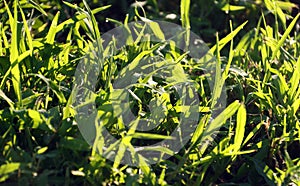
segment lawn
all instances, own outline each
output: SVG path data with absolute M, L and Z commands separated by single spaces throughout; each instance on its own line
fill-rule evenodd
M 0 0 L 0 181 L 0 185 L 221 185 L 283 185 L 296 186 L 300 184 L 300 26 L 299 1 L 279 0 L 218 0 L 214 1 L 198 0 L 148 0 L 139 2 L 120 0 L 79 0 L 71 1 L 49 0 Z

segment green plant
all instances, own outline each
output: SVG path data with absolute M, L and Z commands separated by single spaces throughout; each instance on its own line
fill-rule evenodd
M 183 40 L 186 44 L 193 43 L 189 36 L 192 30 L 196 30 L 206 24 L 210 25 L 200 34 L 218 31 L 215 42 L 213 37 L 209 37 L 210 47 L 208 54 L 214 54 L 216 64 L 214 77 L 205 72 L 202 64 L 176 48 L 174 44 L 163 45 L 143 36 L 143 27 L 139 27 L 133 32 L 144 40 L 134 40 L 130 37 L 133 31 L 129 30 L 125 48 L 117 48 L 114 40 L 104 46 L 101 40 L 102 28 L 96 21 L 104 21 L 109 16 L 110 5 L 90 9 L 86 0 L 77 4 L 65 2 L 62 4 L 57 1 L 0 1 L 1 24 L 0 28 L 0 182 L 5 184 L 62 185 L 97 185 L 101 184 L 130 185 L 208 185 L 212 184 L 225 185 L 259 185 L 299 185 L 300 163 L 300 124 L 299 119 L 300 91 L 299 82 L 300 78 L 299 33 L 295 28 L 300 15 L 291 18 L 290 7 L 296 6 L 286 1 L 267 0 L 255 2 L 259 7 L 248 1 L 217 1 L 208 7 L 212 10 L 198 17 L 195 12 L 204 1 L 191 2 L 187 0 L 172 4 L 177 12 L 163 11 L 163 16 L 173 13 L 178 14 L 174 22 L 181 23 L 184 29 Z M 78 81 L 74 80 L 75 70 L 81 60 L 87 63 L 95 62 L 97 68 L 101 69 L 95 91 L 87 101 L 95 101 L 98 116 L 111 134 L 120 139 L 116 158 L 112 161 L 101 156 L 96 152 L 102 149 L 104 142 L 100 139 L 91 147 L 85 140 L 78 129 L 76 117 L 77 106 L 87 108 L 83 105 L 74 105 L 75 94 L 74 87 Z M 126 157 L 123 147 L 132 148 L 133 145 L 145 145 L 169 138 L 185 108 L 172 88 L 173 84 L 187 80 L 193 81 L 199 100 L 199 121 L 187 144 L 177 153 L 163 146 L 156 150 L 172 156 L 151 166 L 141 157 L 136 157 L 139 167 L 121 164 L 121 159 Z M 144 60 L 158 55 L 167 61 L 159 61 L 144 67 L 158 69 L 163 72 L 170 72 L 176 79 L 156 77 L 153 71 L 149 71 L 131 87 L 114 92 L 113 85 L 117 78 L 124 76 Z M 148 18 L 160 18 L 159 10 L 164 8 L 153 0 L 143 5 L 145 12 L 137 7 L 123 20 L 108 19 L 113 24 L 128 27 L 130 20 L 140 20 L 148 23 L 152 36 L 162 39 L 166 36 L 160 31 L 160 27 Z M 162 123 L 149 132 L 138 131 L 137 121 L 127 127 L 119 116 L 125 111 L 114 107 L 111 98 L 125 93 L 121 90 L 128 90 L 130 103 L 125 107 L 142 120 L 147 117 Z M 220 27 L 211 23 L 208 18 L 213 12 L 232 20 L 229 25 Z M 222 88 L 226 89 L 228 102 L 223 110 L 214 114 L 213 108 L 218 105 L 218 100 L 222 94 Z M 239 19 L 240 15 L 251 15 L 260 11 L 261 13 L 247 21 Z M 151 118 L 146 106 L 151 104 L 157 108 Z M 98 63 L 97 58 L 103 54 L 111 57 Z M 215 84 L 215 89 L 210 90 L 209 80 Z M 109 1 L 113 7 L 119 1 Z M 82 60 L 89 55 L 93 60 Z M 185 79 L 183 74 L 188 74 L 191 79 Z M 162 115 L 169 119 L 160 121 Z M 178 71 L 172 71 L 174 65 Z

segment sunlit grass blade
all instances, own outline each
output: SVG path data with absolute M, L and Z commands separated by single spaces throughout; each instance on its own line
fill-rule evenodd
M 234 138 L 234 148 L 236 152 L 239 150 L 240 150 L 244 137 L 245 132 L 246 120 L 247 115 L 246 113 L 246 109 L 244 104 L 242 104 L 239 108 L 237 114 L 237 120 L 235 133 Z
M 79 14 L 75 16 L 74 17 L 74 18 L 67 19 L 67 20 L 63 22 L 58 25 L 56 31 L 58 32 L 65 28 L 65 27 L 69 27 L 68 26 L 73 24 L 78 23 L 78 21 L 82 20 L 88 17 L 86 14 L 82 13 Z M 111 5 L 107 5 L 107 6 L 100 7 L 95 9 L 91 11 L 94 15 L 95 14 L 101 11 L 108 9 L 108 8 L 112 6 Z M 65 4 L 73 8 L 77 9 L 78 7 L 69 3 L 65 1 L 64 2 Z
M 2 182 L 8 179 L 9 178 L 9 174 L 11 174 L 11 173 L 16 171 L 20 168 L 21 164 L 16 162 L 14 163 L 10 163 L 4 164 L 0 166 L 0 182 Z
M 293 20 L 285 31 L 280 40 L 279 40 L 275 50 L 274 50 L 272 55 L 271 60 L 274 60 L 276 57 L 278 52 L 283 45 L 289 35 L 297 22 L 298 19 L 300 15 L 300 12 Z
M 271 72 L 277 75 L 279 79 L 278 81 L 280 94 L 282 95 L 286 95 L 285 94 L 289 89 L 288 85 L 285 79 L 281 73 L 276 69 L 270 67 L 269 69 L 270 71 Z
M 213 139 L 212 137 L 216 131 L 217 133 L 219 129 L 226 121 L 226 120 L 233 116 L 239 108 L 240 106 L 240 105 L 239 101 L 235 101 L 229 105 L 224 111 L 211 121 L 205 129 L 201 138 L 201 140 L 200 144 L 202 145 L 206 140 L 210 141 Z M 205 146 L 201 147 L 201 154 L 203 154 L 207 147 L 207 146 L 204 145 Z
M 146 158 L 144 157 L 140 154 L 136 153 L 135 149 L 134 148 L 130 143 L 128 146 L 128 148 L 130 151 L 135 160 L 136 161 L 137 161 L 138 166 L 142 171 L 148 180 L 151 185 L 155 185 L 156 180 L 156 176 L 155 173 L 152 172 L 150 168 L 150 165 L 146 162 Z
M 199 138 L 202 134 L 204 130 L 204 126 L 207 124 L 208 120 L 207 118 L 211 116 L 210 115 L 206 115 L 202 118 L 201 119 L 193 135 L 191 140 L 192 144 L 192 146 L 194 146 L 198 140 Z
M 164 140 L 166 139 L 171 140 L 175 138 L 171 136 L 169 136 L 164 135 L 149 133 L 145 133 L 135 132 L 132 136 L 133 138 L 142 139 L 151 139 L 156 140 L 160 139 L 158 140 Z
M 248 135 L 244 140 L 242 146 L 244 146 L 251 138 L 255 136 L 255 135 L 263 125 L 264 122 L 260 122 L 262 123 L 257 124 L 254 128 Z
M 228 3 L 229 4 L 224 4 L 226 5 L 222 7 L 221 10 L 229 12 L 228 11 L 230 12 L 231 11 L 239 11 L 244 9 L 247 7 L 243 6 L 231 5 Z
M 3 53 L 3 48 L 4 50 L 3 45 L 2 33 L 1 35 L 3 28 L 3 23 L 0 23 L 0 56 L 1 56 L 5 55 Z
M 43 80 L 51 90 L 52 90 L 59 100 L 59 103 L 66 103 L 66 100 L 64 95 L 59 85 L 58 85 L 51 80 L 40 74 L 28 74 L 28 76 L 36 76 Z
M 32 6 L 43 14 L 43 15 L 48 16 L 45 10 L 37 3 L 33 0 L 29 0 L 29 1 L 32 5 Z
M 9 75 L 10 74 L 12 73 L 12 69 L 17 66 L 18 66 L 20 62 L 33 53 L 31 52 L 33 51 L 28 50 L 26 51 L 20 55 L 18 57 L 16 61 L 10 65 L 9 69 L 6 71 L 4 75 L 2 81 L 1 79 L 0 89 L 4 89 L 3 88 L 7 79 Z
M 164 33 L 162 31 L 158 23 L 156 22 L 143 17 L 140 17 L 142 21 L 143 21 L 148 24 L 150 28 L 157 38 L 161 40 L 162 41 L 166 40 L 165 39 Z M 135 41 L 136 42 L 139 40 Z
M 103 49 L 102 43 L 101 41 L 101 37 L 97 22 L 93 12 L 92 11 L 85 0 L 83 0 L 83 2 L 85 6 L 85 7 L 88 11 L 91 23 L 92 23 L 92 30 L 94 37 L 93 39 L 96 41 L 97 50 L 98 54 L 98 58 L 99 56 L 101 60 Z M 102 65 L 104 64 L 99 64 Z
M 225 69 L 222 75 L 222 78 L 224 82 L 227 79 L 230 67 L 231 67 L 231 63 L 232 63 L 235 51 L 233 49 L 233 40 L 230 41 L 230 45 L 229 56 L 228 61 L 226 65 Z M 233 30 L 232 23 L 230 20 L 230 27 L 232 33 Z
M 219 50 L 222 50 L 223 47 L 234 38 L 241 29 L 243 29 L 243 28 L 247 23 L 249 21 L 246 21 L 234 30 L 224 38 L 220 40 L 218 44 Z M 212 53 L 214 53 L 215 52 L 217 48 L 217 44 L 215 45 L 211 48 L 209 52 Z
M 13 110 L 14 108 L 14 104 L 12 100 L 9 100 L 11 99 L 7 97 L 4 92 L 0 89 L 0 97 L 6 101 Z
M 171 156 L 175 154 L 174 151 L 171 150 L 166 147 L 160 146 L 145 146 L 147 147 L 143 147 L 139 149 L 138 147 L 134 149 L 137 151 L 141 151 L 139 150 L 145 151 L 150 150 L 148 151 L 153 151 L 160 152 L 166 154 L 171 155 Z
M 293 115 L 296 115 L 297 112 L 299 112 L 300 102 L 300 98 L 296 100 L 295 100 L 292 105 L 293 106 L 291 106 L 293 111 Z
M 11 53 L 10 58 L 11 65 L 17 62 L 19 55 L 19 49 L 18 45 L 20 41 L 20 36 L 18 33 L 18 19 L 17 4 L 17 0 L 15 0 L 14 3 L 14 15 L 13 17 L 6 2 L 7 1 L 4 1 L 7 12 L 9 16 L 9 20 L 12 34 L 11 38 L 11 42 L 10 53 Z M 21 102 L 22 98 L 21 87 L 21 81 L 19 65 L 17 63 L 16 65 L 12 67 L 11 71 L 13 86 L 15 93 L 16 96 L 19 104 L 18 107 L 20 107 Z
M 263 177 L 268 184 L 269 185 L 275 186 L 276 184 L 275 179 L 277 178 L 276 175 L 270 167 L 263 162 L 257 159 L 253 158 L 250 159 L 253 161 L 253 162 L 258 173 L 262 176 L 263 176 Z M 281 185 L 279 182 L 278 185 Z
M 189 17 L 190 5 L 190 0 L 181 0 L 180 7 L 181 21 L 182 25 L 185 29 L 186 31 L 185 40 L 186 44 L 185 42 L 186 50 L 189 45 L 190 41 L 190 21 Z
M 297 99 L 296 92 L 298 88 L 298 90 L 300 89 L 299 85 L 300 79 L 300 59 L 299 57 L 295 65 L 293 74 L 291 78 L 289 83 L 290 85 L 290 89 L 288 91 L 289 98 L 292 100 L 289 100 L 293 102 L 296 97 Z
M 50 28 L 46 37 L 46 42 L 50 44 L 53 44 L 54 42 L 57 31 L 58 30 L 56 30 L 59 17 L 60 13 L 59 10 L 53 19 L 50 27 Z
M 279 1 L 268 0 L 264 0 L 266 7 L 266 8 L 274 14 L 276 19 L 277 19 L 277 15 L 278 16 L 283 25 L 284 30 L 286 27 L 286 17 L 282 10 L 278 4 Z M 278 31 L 277 27 L 276 30 Z M 278 24 L 277 22 L 276 24 Z
M 221 49 L 219 47 L 219 40 L 218 33 L 217 33 L 216 54 L 216 62 L 214 78 L 214 84 L 212 92 L 211 105 L 211 109 L 214 109 L 222 93 L 225 80 L 225 79 L 222 78 L 222 73 L 221 66 L 222 62 L 221 61 L 220 51 Z
M 33 40 L 28 26 L 27 21 L 25 17 L 24 13 L 21 7 L 19 7 L 21 15 L 24 25 L 24 29 L 27 37 L 27 41 L 29 48 L 30 51 L 33 51 Z
M 125 153 L 129 148 L 131 145 L 131 143 L 130 143 L 133 136 L 133 134 L 134 134 L 139 122 L 139 119 L 135 119 L 131 124 L 131 126 L 126 136 L 122 138 L 122 139 L 119 145 L 118 149 L 113 166 L 114 168 L 118 168 L 123 158 Z

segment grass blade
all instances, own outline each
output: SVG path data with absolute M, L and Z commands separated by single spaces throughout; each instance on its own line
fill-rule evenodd
M 84 19 L 88 17 L 87 15 L 82 13 L 82 14 L 77 15 L 73 18 L 71 18 L 63 22 L 58 25 L 56 31 L 58 32 L 65 28 L 66 27 L 73 24 L 77 23 L 79 21 Z M 110 5 L 106 6 L 105 6 L 97 8 L 93 10 L 92 11 L 93 14 L 95 14 L 99 12 L 109 8 L 110 7 L 112 6 Z M 68 5 L 70 4 L 66 2 L 65 2 L 64 3 Z M 73 9 L 73 6 L 72 7 Z
M 17 62 L 19 55 L 18 47 L 18 43 L 20 43 L 18 33 L 18 19 L 17 4 L 17 0 L 15 0 L 14 3 L 14 18 L 12 15 L 6 2 L 7 1 L 4 1 L 7 12 L 9 16 L 9 20 L 12 34 L 11 38 L 11 42 L 10 53 L 11 53 L 10 57 L 10 61 L 11 65 L 15 63 L 16 63 L 16 65 L 12 67 L 11 71 L 13 87 L 18 101 L 19 106 L 20 106 L 22 98 L 21 91 L 21 83 L 19 66 Z
M 53 20 L 48 33 L 46 37 L 46 42 L 50 44 L 53 44 L 55 39 L 55 36 L 57 32 L 56 28 L 57 28 L 58 19 L 59 19 L 60 12 L 58 11 Z
M 243 28 L 247 23 L 249 21 L 247 21 L 245 22 L 238 27 L 224 38 L 219 41 L 219 50 L 220 50 L 229 42 L 234 38 L 241 29 L 243 29 Z M 209 52 L 212 53 L 214 53 L 217 48 L 217 44 L 215 45 L 211 48 Z
M 24 13 L 21 7 L 19 7 L 22 19 L 24 24 L 24 28 L 27 38 L 27 40 L 30 51 L 33 51 L 33 43 L 30 31 L 28 26 L 27 21 L 25 17 Z
M 295 96 L 297 89 L 300 89 L 299 87 L 300 75 L 300 58 L 297 59 L 299 60 L 297 60 L 293 74 L 290 80 L 290 89 L 288 91 L 288 95 L 290 99 L 291 102 L 293 102 L 295 98 L 298 98 Z
M 0 182 L 2 182 L 9 178 L 9 174 L 19 169 L 20 167 L 20 163 L 10 163 L 2 165 L 0 167 Z
M 282 37 L 279 41 L 275 49 L 275 50 L 272 55 L 271 60 L 274 60 L 277 55 L 278 52 L 281 46 L 283 46 L 284 43 L 287 38 L 291 32 L 297 22 L 298 19 L 300 15 L 300 12 L 293 20 L 288 27 L 284 33 Z
M 10 107 L 14 109 L 14 105 L 13 101 L 9 99 L 1 89 L 0 90 L 0 97 L 2 97 L 10 106 Z
M 228 119 L 239 109 L 240 105 L 239 101 L 235 101 L 232 103 L 220 114 L 210 123 L 208 125 L 203 133 L 203 135 L 201 139 L 200 144 L 206 144 L 208 143 L 203 143 L 208 140 L 209 141 L 213 140 L 211 136 L 225 123 L 227 119 Z M 207 145 L 203 145 L 201 148 L 201 154 L 203 154 L 207 147 Z
M 185 28 L 186 32 L 186 37 L 185 41 L 186 43 L 186 47 L 190 46 L 189 45 L 190 35 L 190 25 L 189 14 L 190 4 L 190 0 L 181 0 L 180 8 L 181 18 L 181 22 L 183 27 Z
M 234 140 L 235 151 L 237 152 L 241 147 L 243 140 L 245 131 L 246 119 L 247 115 L 246 114 L 246 109 L 244 104 L 242 104 L 239 108 L 237 114 L 237 124 L 235 133 Z

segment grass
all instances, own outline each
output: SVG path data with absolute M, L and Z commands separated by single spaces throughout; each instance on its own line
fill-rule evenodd
M 55 11 L 46 3 L 40 3 L 15 0 L 0 2 L 0 78 L 0 182 L 4 184 L 55 185 L 199 185 L 300 185 L 300 124 L 299 120 L 300 92 L 299 82 L 300 78 L 300 35 L 296 28 L 298 23 L 300 14 L 291 17 L 290 8 L 296 5 L 287 2 L 268 0 L 262 1 L 263 8 L 257 21 L 239 22 L 236 15 L 240 10 L 249 9 L 248 5 L 218 2 L 216 12 L 221 11 L 232 13 L 234 19 L 228 22 L 229 28 L 228 32 L 217 33 L 215 41 L 211 41 L 203 58 L 194 58 L 189 55 L 189 44 L 193 42 L 193 20 L 197 19 L 192 11 L 197 5 L 192 6 L 190 0 L 183 0 L 177 5 L 183 29 L 178 36 L 183 38 L 185 50 L 178 50 L 176 42 L 150 42 L 154 38 L 164 41 L 167 37 L 158 24 L 146 17 L 146 13 L 137 8 L 133 17 L 129 15 L 123 20 L 107 19 L 117 25 L 122 25 L 127 35 L 125 42 L 127 47 L 118 48 L 119 40 L 114 38 L 108 43 L 103 44 L 101 40 L 101 27 L 96 20 L 110 10 L 110 5 L 91 9 L 86 1 L 77 5 L 66 2 L 55 6 L 74 11 L 74 16 L 67 17 L 64 11 Z M 161 145 L 151 149 L 149 145 L 165 140 L 172 140 L 171 135 L 174 129 L 180 129 L 179 120 L 192 118 L 188 114 L 199 118 L 183 148 L 177 150 Z M 137 153 L 133 148 L 137 145 L 149 146 L 149 150 L 161 153 L 162 160 L 154 164 L 147 164 L 152 160 Z M 146 121 L 150 119 L 160 123 L 147 132 L 140 130 L 138 122 Z M 183 91 L 189 92 L 189 96 L 200 98 L 195 104 L 185 104 L 180 96 Z M 206 57 L 210 59 L 213 54 L 215 63 L 211 73 L 207 72 L 202 60 Z M 85 133 L 79 130 L 81 123 L 92 123 L 90 130 Z M 112 141 L 104 140 L 104 129 L 118 140 Z M 136 166 L 122 164 L 124 159 L 133 157 Z M 126 124 L 125 113 L 134 115 L 137 119 Z M 148 24 L 134 25 L 136 29 L 132 30 L 130 20 L 138 20 Z M 144 73 L 132 84 L 126 83 L 133 79 L 136 72 Z M 114 151 L 114 157 L 108 160 L 96 152 L 104 152 L 106 157 Z M 150 2 L 156 10 L 160 8 L 155 0 Z M 184 141 L 186 135 L 177 135 L 176 139 Z M 122 97 L 130 98 L 128 103 L 120 101 Z M 155 63 L 148 63 L 155 56 L 159 57 Z M 166 77 L 157 77 L 156 73 L 171 75 Z M 180 85 L 192 85 L 194 89 L 188 87 L 180 89 Z M 227 94 L 226 103 L 218 102 Z M 101 123 L 98 127 L 92 124 L 101 119 Z M 89 79 L 92 72 L 97 79 Z M 85 87 L 80 84 L 83 79 L 85 83 Z M 150 115 L 149 104 L 153 109 Z M 152 34 L 143 35 L 146 31 Z M 92 143 L 94 137 L 97 143 Z

